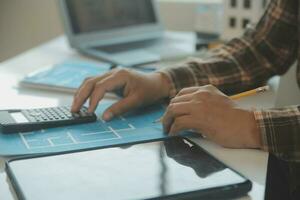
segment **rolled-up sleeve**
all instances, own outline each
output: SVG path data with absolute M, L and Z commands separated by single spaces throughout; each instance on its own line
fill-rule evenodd
M 300 106 L 294 106 L 280 109 L 274 109 L 254 111 L 255 118 L 257 122 L 258 127 L 261 133 L 263 149 L 269 152 L 274 154 L 280 158 L 284 160 L 291 161 L 300 161 Z
M 233 39 L 225 45 L 211 52 L 211 55 L 203 59 L 196 58 L 188 60 L 182 64 L 161 70 L 160 72 L 165 74 L 172 81 L 173 85 L 172 95 L 174 95 L 183 88 L 187 87 L 211 84 L 228 94 L 236 93 L 260 86 L 266 82 L 268 78 L 285 73 L 296 59 L 298 46 L 297 37 L 298 23 L 297 25 L 298 9 L 298 1 L 294 0 L 275 0 L 270 3 L 268 8 L 256 27 L 247 31 L 243 37 Z

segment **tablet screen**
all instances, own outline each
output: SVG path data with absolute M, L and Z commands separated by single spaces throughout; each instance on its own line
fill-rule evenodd
M 82 199 L 107 199 L 111 200 L 116 199 L 145 199 L 163 197 L 202 190 L 211 189 L 244 183 L 246 179 L 213 158 L 202 149 L 196 145 L 186 140 L 179 138 L 173 138 L 168 140 L 127 146 L 120 148 L 112 148 L 76 153 L 14 161 L 9 164 L 10 171 L 19 187 L 20 193 L 27 199 Z

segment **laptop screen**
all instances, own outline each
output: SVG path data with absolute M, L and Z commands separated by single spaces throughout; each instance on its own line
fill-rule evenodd
M 114 29 L 155 23 L 156 19 L 155 12 L 153 7 L 152 0 L 66 0 L 67 7 L 70 18 L 73 31 L 74 34 L 87 33 L 95 32 Z

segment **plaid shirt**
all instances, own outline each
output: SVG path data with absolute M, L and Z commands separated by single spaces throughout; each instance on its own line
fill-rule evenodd
M 264 15 L 254 29 L 247 30 L 243 37 L 234 39 L 225 45 L 213 51 L 209 57 L 204 59 L 193 59 L 172 68 L 161 70 L 172 80 L 173 86 L 173 95 L 183 88 L 193 86 L 199 86 L 208 84 L 212 84 L 227 94 L 236 93 L 263 85 L 271 76 L 284 74 L 295 61 L 300 59 L 300 52 L 298 52 L 298 48 L 300 40 L 300 20 L 298 0 L 273 0 L 270 4 Z M 294 106 L 280 109 L 258 110 L 254 111 L 256 121 L 261 132 L 264 149 L 287 161 L 300 161 L 300 106 Z M 298 65 L 298 82 L 300 82 L 300 71 Z

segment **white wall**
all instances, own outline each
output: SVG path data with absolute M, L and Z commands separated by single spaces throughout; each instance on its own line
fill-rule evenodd
M 203 27 L 198 27 L 205 25 L 206 27 L 202 29 L 209 30 L 216 29 L 214 25 L 219 26 L 219 24 L 216 25 L 215 23 L 219 23 L 215 17 L 211 10 L 212 6 L 217 5 L 217 6 L 222 5 L 222 0 L 159 0 L 160 3 L 159 6 L 163 22 L 166 28 L 170 30 L 189 31 L 198 31 Z M 207 9 L 207 13 L 202 13 L 203 9 Z M 206 22 L 202 21 L 204 16 Z M 211 18 L 207 19 L 208 15 Z M 211 21 L 215 24 L 210 24 Z
M 184 31 L 193 30 L 195 25 L 196 15 L 197 3 L 176 2 L 172 1 L 163 1 L 159 4 L 159 8 L 161 15 L 163 24 L 164 24 L 166 29 Z
M 33 47 L 54 37 L 62 33 L 62 30 L 56 4 L 56 0 L 0 0 L 0 62 L 19 53 L 29 48 Z

